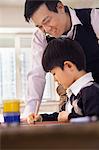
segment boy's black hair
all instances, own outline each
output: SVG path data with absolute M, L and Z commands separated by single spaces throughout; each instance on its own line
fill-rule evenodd
M 67 38 L 59 38 L 55 39 L 49 42 L 44 52 L 42 59 L 42 64 L 45 71 L 45 72 L 49 72 L 50 71 L 55 67 L 60 67 L 63 71 L 64 67 L 64 63 L 65 61 L 69 61 L 76 65 L 77 69 L 80 70 L 86 70 L 86 61 L 84 52 L 82 48 L 78 42 Z
M 25 5 L 24 12 L 24 16 L 26 21 L 29 22 L 30 19 L 33 14 L 34 12 L 35 14 L 35 12 L 42 4 L 46 4 L 46 5 L 50 11 L 52 11 L 57 12 L 57 8 L 55 7 L 57 7 L 57 3 L 61 1 L 58 0 L 26 0 Z M 64 9 L 68 11 L 66 12 L 69 12 L 68 7 L 67 7 Z

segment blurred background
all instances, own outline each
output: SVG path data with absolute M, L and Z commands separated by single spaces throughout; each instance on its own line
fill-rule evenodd
M 2 105 L 3 99 L 14 98 L 19 98 L 22 103 L 23 108 L 24 106 L 24 102 L 26 98 L 27 80 L 27 73 L 28 71 L 31 67 L 31 39 L 33 28 L 31 25 L 26 22 L 25 23 L 24 14 L 24 4 L 25 0 L 0 0 L 0 106 L 2 109 Z M 46 79 L 47 80 L 43 97 L 43 101 L 41 109 L 41 111 L 53 111 L 57 110 L 57 107 L 59 98 L 56 92 L 56 86 L 57 86 L 53 81 L 53 77 L 49 74 L 47 74 Z M 86 8 L 90 7 L 92 8 L 97 7 L 98 9 L 99 5 L 99 0 L 62 0 L 63 3 L 73 8 Z M 50 110 L 48 109 L 51 108 Z

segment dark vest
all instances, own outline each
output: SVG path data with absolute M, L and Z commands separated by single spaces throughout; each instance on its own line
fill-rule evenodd
M 76 35 L 75 36 L 75 40 L 76 40 L 80 43 L 84 50 L 86 57 L 86 71 L 89 72 L 91 71 L 93 75 L 93 77 L 98 84 L 99 82 L 99 47 L 98 40 L 94 31 L 91 24 L 91 20 L 90 16 L 91 12 L 91 9 L 75 9 L 76 13 L 77 16 L 83 25 L 84 26 L 80 25 L 77 25 Z

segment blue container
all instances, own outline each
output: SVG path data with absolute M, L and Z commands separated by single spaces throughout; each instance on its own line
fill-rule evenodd
M 19 125 L 20 121 L 20 113 L 17 113 L 13 112 L 11 113 L 3 113 L 4 118 L 4 122 L 8 124 L 14 123 L 18 123 Z

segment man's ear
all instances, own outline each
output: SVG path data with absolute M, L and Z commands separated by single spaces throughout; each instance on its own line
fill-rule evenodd
M 62 2 L 58 2 L 57 4 L 57 8 L 56 6 L 58 13 L 64 13 L 65 11 L 65 10 L 64 6 Z
M 64 64 L 64 69 L 68 67 L 69 69 L 73 69 L 74 68 L 74 64 L 73 63 L 69 61 L 65 61 Z

